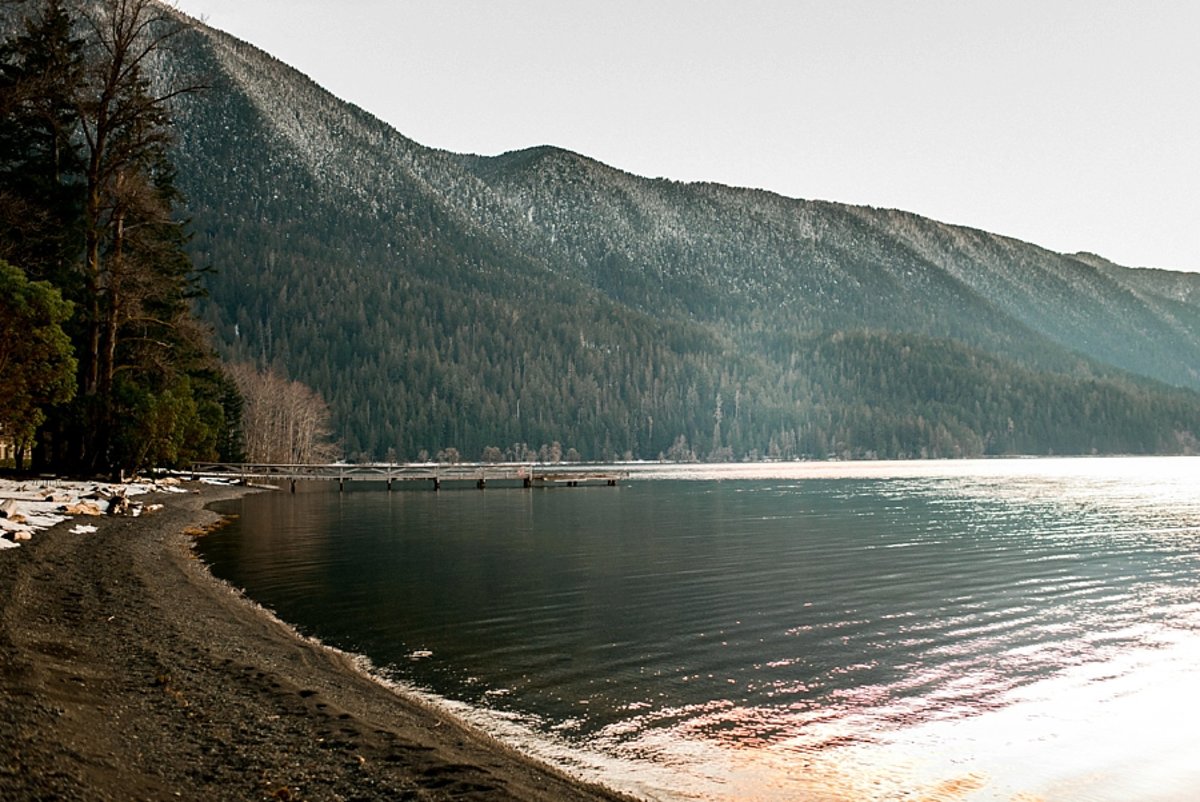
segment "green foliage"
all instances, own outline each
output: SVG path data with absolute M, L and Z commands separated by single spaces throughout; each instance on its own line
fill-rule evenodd
M 151 464 L 174 464 L 178 462 L 181 449 L 185 442 L 184 434 L 196 416 L 195 403 L 190 397 L 171 388 L 155 393 L 136 382 L 122 380 L 116 386 L 114 413 L 115 430 L 112 436 L 112 445 L 121 457 L 118 462 L 134 465 Z
M 14 340 L 7 327 L 22 325 L 24 312 L 4 314 L 5 338 L 28 347 L 16 354 L 12 382 L 5 370 L 2 392 L 13 397 L 6 422 L 26 444 L 42 424 L 41 467 L 80 471 L 136 471 L 151 465 L 176 466 L 198 459 L 240 458 L 240 396 L 220 370 L 206 333 L 192 317 L 191 302 L 197 292 L 196 275 L 185 249 L 187 239 L 175 211 L 180 199 L 168 151 L 173 135 L 168 98 L 191 90 L 171 80 L 156 86 L 149 67 L 183 26 L 175 15 L 150 0 L 108 0 L 71 7 L 80 16 L 74 20 L 61 0 L 42 0 L 0 47 L 0 254 L 19 254 L 34 276 L 50 280 L 77 310 L 68 333 L 79 361 L 68 361 L 30 351 L 32 342 L 50 354 L 71 344 L 58 325 L 67 315 L 54 312 L 54 338 L 22 330 Z M 54 386 L 21 381 L 19 376 L 45 374 L 56 358 Z M 5 301 L 21 299 L 6 267 Z M 75 401 L 44 416 L 43 406 L 73 396 Z
M 20 269 L 0 260 L 0 427 L 10 435 L 21 450 L 29 447 L 36 429 L 45 421 L 47 407 L 69 401 L 75 393 L 74 375 L 76 364 L 69 339 L 61 327 L 70 316 L 72 307 L 53 286 L 41 281 L 30 282 Z
M 813 414 L 793 433 L 794 451 L 781 456 L 906 457 L 951 457 L 1024 454 L 1170 453 L 1185 449 L 1186 433 L 1200 432 L 1200 398 L 1195 393 L 1166 387 L 1151 381 L 1116 376 L 1083 378 L 1032 370 L 949 340 L 907 334 L 855 332 L 794 339 L 791 344 L 813 387 Z

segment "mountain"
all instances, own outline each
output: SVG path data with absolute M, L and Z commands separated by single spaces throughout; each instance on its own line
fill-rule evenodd
M 350 456 L 413 458 L 453 446 L 470 459 L 492 445 L 514 456 L 555 440 L 589 458 L 677 456 L 945 456 L 1003 453 L 1175 452 L 1191 450 L 1200 427 L 1200 275 L 1122 267 L 1090 254 L 1061 255 L 1023 242 L 898 211 L 785 198 L 769 192 L 637 177 L 568 151 L 542 146 L 487 158 L 424 147 L 245 42 L 198 24 L 159 65 L 163 76 L 203 75 L 212 87 L 177 104 L 175 161 L 193 225 L 193 258 L 213 270 L 201 310 L 227 357 L 275 365 L 325 394 Z

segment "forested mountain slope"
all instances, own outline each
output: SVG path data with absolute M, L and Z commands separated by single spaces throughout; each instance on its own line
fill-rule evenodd
M 225 353 L 279 366 L 330 399 L 349 455 L 410 458 L 453 446 L 472 459 L 491 444 L 520 457 L 523 445 L 559 442 L 589 458 L 695 452 L 700 456 L 929 455 L 1178 451 L 1190 448 L 1200 423 L 1200 284 L 1193 275 L 1122 268 L 1090 255 L 1059 255 L 1026 243 L 893 211 L 789 199 L 761 191 L 639 178 L 560 149 L 540 147 L 494 157 L 458 155 L 423 147 L 260 51 L 200 25 L 161 66 L 166 74 L 204 74 L 213 88 L 182 100 L 176 109 L 178 182 L 189 200 L 195 259 L 213 268 L 203 309 Z
M 1106 263 L 1057 254 L 1022 242 L 970 229 L 946 225 L 903 212 L 786 199 L 767 192 L 639 179 L 561 150 L 539 148 L 494 158 L 464 158 L 464 163 L 507 198 L 509 206 L 539 228 L 537 238 L 524 241 L 525 248 L 556 248 L 559 259 L 608 293 L 656 308 L 680 301 L 691 315 L 757 325 L 781 325 L 811 330 L 862 326 L 895 328 L 957 338 L 1026 357 L 1033 356 L 1028 330 L 1097 360 L 1173 383 L 1200 386 L 1182 366 L 1200 354 L 1200 307 L 1162 299 L 1136 271 L 1120 271 Z M 500 230 L 519 230 L 500 219 L 491 221 Z

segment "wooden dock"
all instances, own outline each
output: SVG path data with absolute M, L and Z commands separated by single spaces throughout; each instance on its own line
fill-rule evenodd
M 189 474 L 195 480 L 206 478 L 242 482 L 288 482 L 294 493 L 297 481 L 336 481 L 342 491 L 348 481 L 385 483 L 390 492 L 397 483 L 425 483 L 434 490 L 441 490 L 444 484 L 455 486 L 473 486 L 481 490 L 491 483 L 503 482 L 507 485 L 526 488 L 569 487 L 600 485 L 614 487 L 629 476 L 629 472 L 579 464 L 509 463 L 429 463 L 297 464 L 195 463 Z

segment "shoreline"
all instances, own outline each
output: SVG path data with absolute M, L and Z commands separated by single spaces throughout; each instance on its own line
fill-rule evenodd
M 88 519 L 99 531 L 75 534 L 67 520 L 0 554 L 0 729 L 10 735 L 0 765 L 0 798 L 114 799 L 401 799 L 628 800 L 632 797 L 578 780 L 522 754 L 439 709 L 378 682 L 351 656 L 304 637 L 210 572 L 191 547 L 196 533 L 221 521 L 208 505 L 247 493 L 245 488 L 188 484 L 189 493 L 150 496 L 165 508 L 138 518 L 110 517 Z

